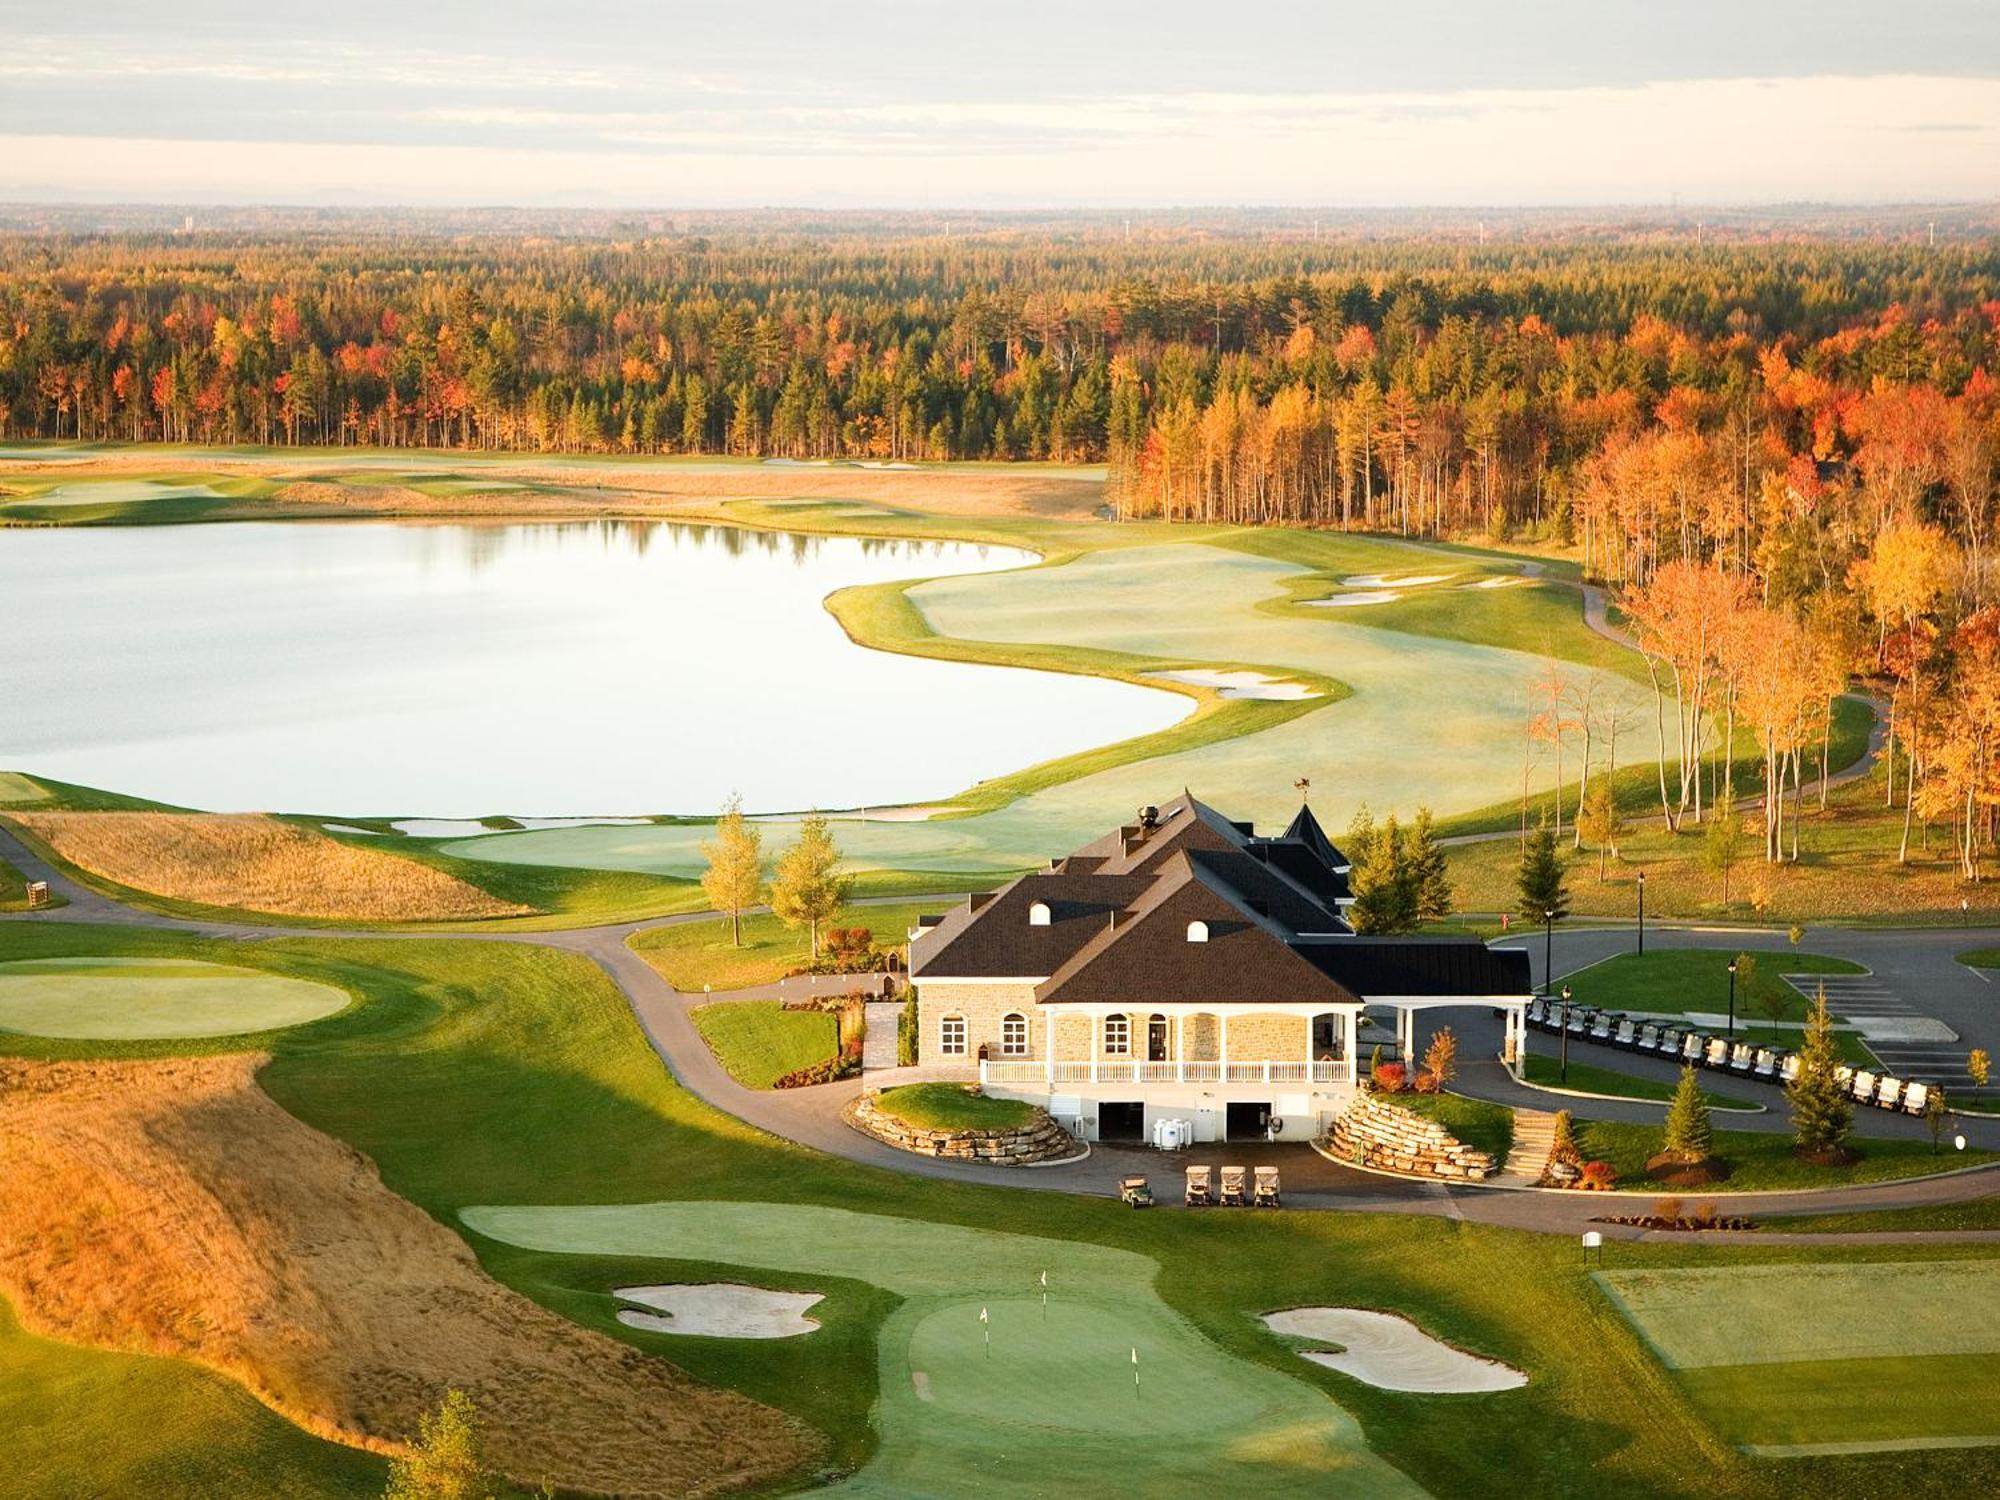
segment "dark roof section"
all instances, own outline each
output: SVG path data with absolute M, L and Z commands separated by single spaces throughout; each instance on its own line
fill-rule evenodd
M 1152 882 L 1145 878 L 1047 872 L 1022 876 L 987 899 L 964 902 L 914 942 L 911 957 L 913 976 L 928 972 L 966 978 L 1041 978 L 1052 974 L 1110 923 L 1112 913 L 1143 895 Z M 1050 924 L 1039 927 L 1030 923 L 1030 908 L 1039 900 L 1050 907 Z
M 1294 945 L 1300 955 L 1347 990 L 1366 996 L 1477 996 L 1516 997 L 1528 995 L 1532 989 L 1528 954 L 1522 950 L 1495 950 L 1474 939 L 1375 938 L 1347 937 Z
M 1263 838 L 1185 795 L 989 896 L 974 897 L 919 934 L 910 952 L 912 979 L 1035 979 L 1039 1002 L 1085 1002 L 1142 1008 L 1150 1003 L 1209 1004 L 1262 1000 L 1347 1006 L 1370 996 L 1520 996 L 1530 991 L 1525 953 L 1491 951 L 1474 939 L 1365 939 L 1351 935 L 1337 905 L 1348 895 L 1348 880 L 1329 862 L 1342 857 L 1303 808 L 1285 837 Z M 1034 926 L 1029 913 L 1038 900 L 1049 906 L 1050 922 Z M 1188 924 L 1206 923 L 1208 941 L 1188 942 Z
M 1199 1004 L 1281 997 L 1289 1002 L 1317 1001 L 1331 1005 L 1355 1004 L 1356 997 L 1307 962 L 1253 910 L 1246 909 L 1206 877 L 1202 861 L 1214 856 L 1201 851 L 1169 860 L 1145 897 L 1035 992 L 1039 1003 L 1154 1004 Z M 1189 925 L 1199 920 L 1207 929 L 1206 942 L 1188 941 Z
M 1329 839 L 1306 803 L 1303 803 L 1282 837 L 1302 845 L 1328 867 L 1343 867 L 1350 864 L 1349 859 Z

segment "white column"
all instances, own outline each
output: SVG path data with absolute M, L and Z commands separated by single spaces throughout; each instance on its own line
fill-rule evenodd
M 1045 1074 L 1046 1080 L 1052 1088 L 1054 1081 L 1056 1026 L 1056 1017 L 1054 1009 L 1050 1007 L 1046 1016 Z
M 1219 1072 L 1222 1080 L 1227 1082 L 1229 1058 L 1229 1011 L 1218 1011 L 1220 1034 L 1219 1050 L 1220 1054 Z

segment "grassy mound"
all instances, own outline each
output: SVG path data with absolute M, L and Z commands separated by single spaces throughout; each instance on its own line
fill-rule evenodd
M 306 826 L 257 815 L 213 815 L 141 812 L 15 812 L 15 821 L 62 859 L 96 877 L 133 890 L 200 905 L 334 920 L 409 921 L 484 918 L 526 914 L 531 909 L 501 900 L 441 870 L 379 850 L 347 844 Z
M 0 1285 L 34 1331 L 101 1348 L 173 1355 L 227 1375 L 309 1432 L 378 1451 L 415 1431 L 420 1417 L 454 1385 L 474 1397 L 490 1460 L 521 1482 L 603 1493 L 688 1493 L 771 1478 L 794 1468 L 814 1451 L 808 1435 L 776 1413 L 736 1394 L 709 1389 L 550 1313 L 485 1276 L 465 1241 L 385 1187 L 366 1159 L 282 1111 L 253 1082 L 260 1057 L 240 1055 L 149 1062 L 0 1064 Z
M 1791 1136 L 1782 1133 L 1715 1131 L 1712 1152 L 1729 1166 L 1729 1180 L 1711 1185 L 1703 1191 L 1727 1192 L 1812 1189 L 1919 1177 L 2000 1159 L 2000 1151 L 1933 1152 L 1929 1141 L 1856 1138 L 1849 1143 L 1862 1155 L 1848 1165 L 1820 1165 L 1800 1160 L 1793 1153 Z M 1644 1180 L 1647 1162 L 1662 1150 L 1663 1129 L 1655 1125 L 1602 1121 L 1578 1121 L 1578 1145 L 1586 1158 L 1607 1160 L 1617 1169 L 1622 1183 L 1634 1185 Z
M 762 913 L 743 917 L 741 947 L 731 942 L 731 926 L 727 918 L 654 927 L 634 935 L 629 945 L 679 991 L 700 991 L 706 984 L 722 991 L 772 982 L 807 963 L 811 955 L 807 930 L 790 928 L 774 915 Z M 902 947 L 909 929 L 921 915 L 945 910 L 951 903 L 943 898 L 930 901 L 849 908 L 832 926 L 867 927 L 881 949 Z M 845 827 L 836 835 L 845 840 Z
M 1514 1111 L 1507 1107 L 1451 1093 L 1428 1094 L 1406 1091 L 1385 1097 L 1392 1103 L 1439 1124 L 1464 1145 L 1490 1154 L 1496 1163 L 1504 1162 L 1513 1141 Z
M 874 1100 L 879 1110 L 917 1128 L 941 1130 L 1006 1130 L 1026 1125 L 1033 1117 L 1034 1107 L 1023 1101 L 988 1097 L 949 1083 L 919 1083 L 883 1090 Z
M 139 958 L 57 958 L 0 965 L 0 1030 L 54 1038 L 149 1039 L 233 1036 L 279 1029 L 326 1017 L 347 1007 L 350 997 L 340 988 L 258 970 L 195 961 Z
M 1669 1082 L 1636 1076 L 1572 1059 L 1568 1067 L 1567 1082 L 1561 1081 L 1559 1058 L 1530 1052 L 1524 1060 L 1524 1073 L 1528 1082 L 1553 1088 L 1566 1088 L 1578 1092 L 1652 1101 L 1670 1101 L 1675 1094 L 1675 1085 Z M 1704 1089 L 1701 1094 L 1710 1108 L 1744 1108 L 1750 1101 Z
M 749 1088 L 768 1089 L 781 1077 L 832 1058 L 838 1050 L 838 1019 L 831 1011 L 787 1011 L 777 1002 L 721 1002 L 697 1008 L 690 1013 L 694 1026 L 732 1077 Z

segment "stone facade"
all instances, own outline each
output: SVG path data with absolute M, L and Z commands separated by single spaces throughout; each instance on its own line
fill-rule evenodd
M 976 1065 L 982 1043 L 992 1059 L 1043 1060 L 1046 1055 L 1046 1019 L 1036 1002 L 1032 984 L 958 983 L 924 985 L 919 980 L 920 1066 Z M 940 1046 L 942 1020 L 949 1016 L 962 1016 L 967 1024 L 968 1047 L 963 1055 L 945 1055 Z M 1015 1054 L 1002 1054 L 1002 1019 L 1011 1012 L 1027 1018 L 1027 1052 Z
M 1414 1176 L 1483 1181 L 1495 1171 L 1497 1165 L 1489 1154 L 1465 1146 L 1435 1122 L 1393 1104 L 1382 1095 L 1364 1092 L 1357 1095 L 1335 1124 L 1329 1138 L 1329 1149 L 1336 1158 L 1372 1168 Z
M 1000 1131 L 942 1131 L 913 1126 L 878 1109 L 871 1098 L 865 1096 L 851 1103 L 842 1114 L 851 1126 L 895 1148 L 920 1155 L 1012 1165 L 1061 1160 L 1079 1155 L 1082 1147 L 1045 1112 L 1037 1108 L 1029 1124 L 1016 1129 Z
M 1252 1013 L 1230 1017 L 1227 1024 L 1228 1051 L 1232 1059 L 1269 1059 L 1290 1061 L 1307 1059 L 1311 1022 L 1303 1016 L 1278 1013 Z

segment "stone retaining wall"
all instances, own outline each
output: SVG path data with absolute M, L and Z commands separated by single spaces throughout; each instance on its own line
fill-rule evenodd
M 1497 1166 L 1490 1154 L 1465 1146 L 1437 1123 L 1392 1103 L 1384 1096 L 1363 1091 L 1336 1122 L 1329 1136 L 1329 1149 L 1339 1159 L 1376 1169 L 1414 1176 L 1482 1181 L 1492 1174 Z
M 945 1131 L 913 1126 L 877 1108 L 872 1098 L 863 1096 L 846 1107 L 842 1116 L 852 1127 L 898 1149 L 921 1155 L 1015 1166 L 1078 1156 L 1083 1147 L 1039 1107 L 1027 1124 L 1013 1129 Z

